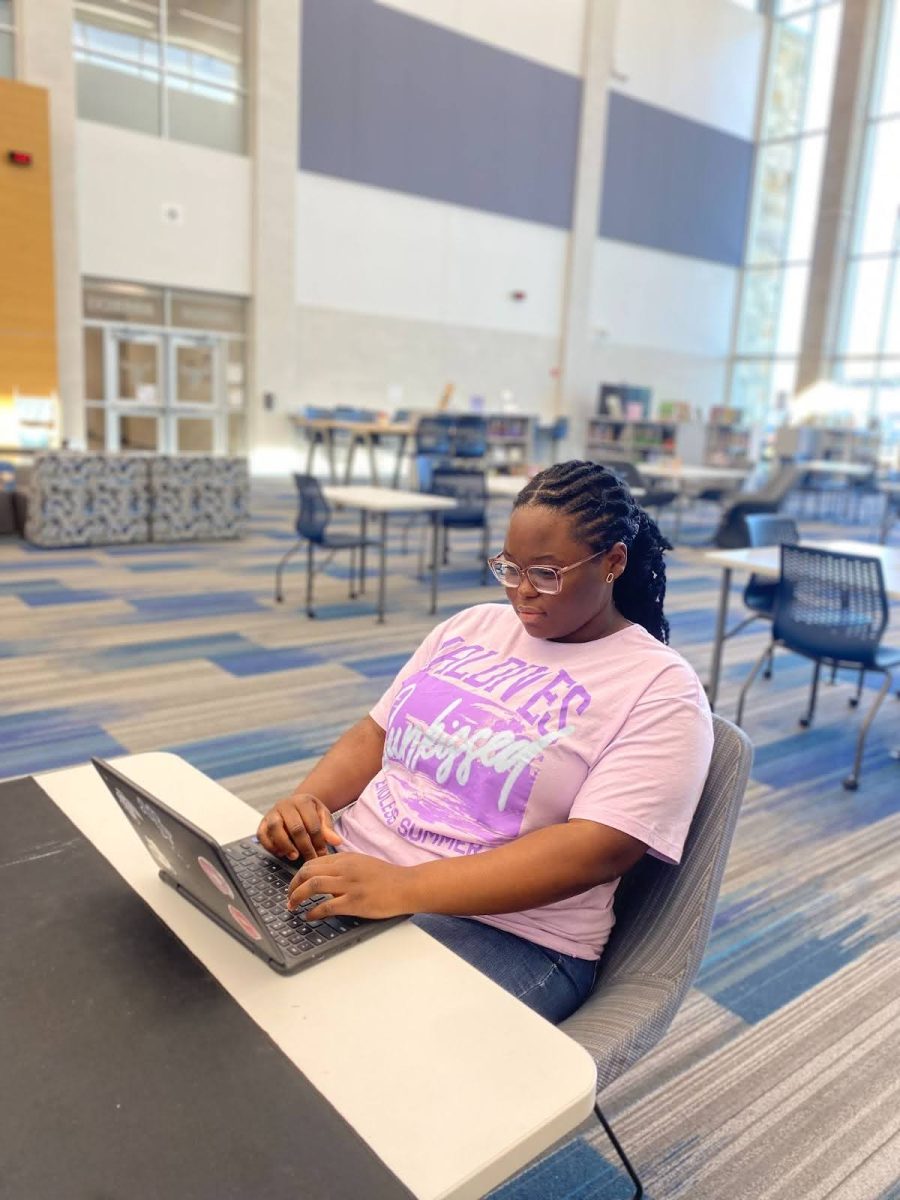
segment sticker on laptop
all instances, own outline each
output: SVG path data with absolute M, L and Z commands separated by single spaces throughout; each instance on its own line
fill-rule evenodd
M 145 844 L 147 848 L 157 865 L 157 866 L 171 874 L 175 874 L 175 871 L 170 861 L 157 844 L 149 837 L 145 839 Z
M 258 940 L 262 940 L 262 934 L 255 924 L 248 919 L 242 912 L 230 903 L 227 907 L 230 915 L 243 932 L 253 939 Z
M 208 859 L 203 856 L 198 856 L 197 860 L 198 864 L 206 876 L 221 893 L 230 899 L 234 899 L 234 893 L 226 879 L 222 874 Z

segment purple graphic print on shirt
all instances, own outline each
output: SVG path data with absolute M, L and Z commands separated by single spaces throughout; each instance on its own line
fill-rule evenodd
M 566 673 L 531 667 L 527 683 L 517 668 L 518 688 L 510 677 L 510 660 L 500 661 L 490 676 L 462 670 L 461 657 L 484 648 L 461 645 L 462 639 L 452 639 L 453 649 L 449 655 L 446 648 L 424 668 L 404 679 L 394 698 L 389 717 L 384 756 L 391 764 L 391 774 L 400 808 L 415 815 L 421 827 L 406 816 L 396 824 L 397 833 L 411 841 L 442 839 L 450 852 L 465 853 L 510 840 L 519 834 L 527 805 L 546 748 L 573 732 L 567 717 L 585 709 L 591 696 Z M 396 805 L 380 806 L 386 823 L 393 825 L 401 813 Z M 531 707 L 539 697 L 542 703 L 539 714 Z M 499 689 L 498 697 L 483 694 Z M 547 675 L 554 681 L 549 689 Z

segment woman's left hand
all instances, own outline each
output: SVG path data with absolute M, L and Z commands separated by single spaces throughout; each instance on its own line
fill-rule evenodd
M 322 919 L 329 916 L 350 915 L 371 918 L 389 917 L 414 911 L 409 899 L 411 869 L 396 866 L 370 856 L 348 852 L 343 852 L 310 860 L 301 867 L 289 885 L 288 909 L 295 910 L 304 901 L 320 893 L 331 897 L 303 913 L 305 919 Z

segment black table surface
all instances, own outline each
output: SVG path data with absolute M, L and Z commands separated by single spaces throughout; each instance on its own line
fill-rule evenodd
M 0 1196 L 4 1200 L 275 1200 L 317 1197 L 321 1200 L 409 1200 L 410 1192 L 30 778 L 0 783 Z

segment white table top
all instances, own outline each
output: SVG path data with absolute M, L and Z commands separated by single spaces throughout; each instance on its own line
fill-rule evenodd
M 900 494 L 900 481 L 879 481 L 878 486 L 879 490 L 890 495 L 896 495 Z
M 641 474 L 653 478 L 658 478 L 687 483 L 717 482 L 738 484 L 751 473 L 752 467 L 730 467 L 694 465 L 666 462 L 657 463 L 641 463 L 639 467 Z
M 801 544 L 841 553 L 876 558 L 881 561 L 887 593 L 891 599 L 900 599 L 900 549 L 871 543 L 846 540 L 812 541 L 804 539 Z M 713 565 L 745 573 L 753 573 L 765 576 L 776 577 L 780 574 L 780 547 L 776 545 L 750 549 L 716 550 L 704 552 L 704 560 Z
M 593 1109 L 596 1077 L 594 1063 L 584 1049 L 416 927 L 406 922 L 290 977 L 279 976 L 160 880 L 156 867 L 92 766 L 86 765 L 36 776 L 37 782 L 199 960 L 418 1198 L 433 1200 L 476 1200 L 582 1122 Z M 178 757 L 167 753 L 146 753 L 113 760 L 122 771 L 224 843 L 256 831 L 258 813 Z
M 425 512 L 437 511 L 455 508 L 458 504 L 453 498 L 385 487 L 364 485 L 340 485 L 322 484 L 322 490 L 327 500 L 336 507 L 353 508 L 379 514 Z
M 851 477 L 869 477 L 876 471 L 875 465 L 834 460 L 813 460 L 807 461 L 795 460 L 794 464 L 800 472 L 841 475 Z
M 490 473 L 487 478 L 486 484 L 489 497 L 514 499 L 530 480 L 525 476 Z

